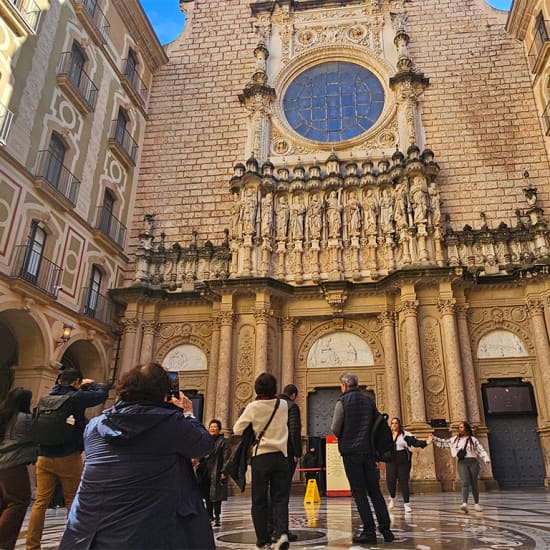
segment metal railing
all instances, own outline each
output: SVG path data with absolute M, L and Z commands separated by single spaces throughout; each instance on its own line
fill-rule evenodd
M 85 71 L 76 63 L 74 61 L 72 52 L 63 52 L 60 57 L 56 75 L 61 75 L 66 76 L 93 110 L 97 99 L 98 89 Z
M 0 144 L 6 145 L 8 136 L 11 126 L 13 118 L 13 114 L 4 104 L 0 103 Z
M 60 160 L 47 150 L 43 150 L 38 152 L 37 170 L 35 174 L 35 177 L 44 179 L 50 186 L 61 194 L 75 206 L 80 185 L 80 181 L 65 167 Z
M 110 138 L 118 143 L 127 154 L 134 163 L 135 163 L 137 155 L 138 145 L 132 137 L 124 127 L 115 119 L 112 123 L 111 129 Z
M 147 101 L 146 100 L 147 90 L 146 86 L 140 77 L 138 73 L 134 64 L 129 64 L 127 59 L 123 59 L 124 65 L 123 75 L 126 77 L 131 84 L 133 88 L 140 97 L 143 102 Z
M 100 205 L 97 209 L 97 219 L 96 228 L 107 236 L 122 248 L 124 248 L 127 230 L 126 226 L 112 214 L 109 208 Z
M 41 12 L 41 10 L 37 3 L 33 0 L 9 0 L 12 4 L 19 12 L 21 16 L 27 24 L 32 30 L 36 32 L 39 23 Z
M 545 135 L 550 135 L 550 101 L 549 101 L 546 106 L 542 116 L 543 125 L 544 129 Z
M 529 62 L 532 72 L 534 72 L 545 44 L 549 41 L 549 21 L 541 19 L 539 19 L 536 26 L 533 41 L 529 49 L 528 58 L 529 58 Z
M 25 281 L 30 284 L 38 288 L 53 297 L 57 297 L 62 272 L 62 268 L 43 256 L 40 252 L 34 250 L 30 244 L 16 246 L 16 255 L 13 267 L 12 276 Z
M 104 13 L 99 6 L 97 0 L 75 0 L 77 4 L 82 4 L 96 27 L 99 31 L 102 37 L 104 43 L 106 43 L 109 35 L 110 29 L 110 24 Z
M 98 321 L 106 325 L 110 325 L 112 320 L 113 315 L 114 305 L 111 299 L 92 288 L 88 287 L 83 287 L 81 293 L 81 302 L 82 306 L 80 312 L 81 314 Z

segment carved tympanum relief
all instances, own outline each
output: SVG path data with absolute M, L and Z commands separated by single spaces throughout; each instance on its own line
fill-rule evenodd
M 186 371 L 207 370 L 207 359 L 205 354 L 196 346 L 188 344 L 184 344 L 172 349 L 165 357 L 162 362 L 162 366 L 169 371 Z
M 493 330 L 481 338 L 478 344 L 477 351 L 477 359 L 491 358 L 512 357 L 524 357 L 529 355 L 521 339 L 515 334 L 506 330 Z
M 353 367 L 360 366 L 374 365 L 374 358 L 371 350 L 365 342 L 359 337 L 351 333 L 345 332 L 336 332 L 319 339 L 315 342 L 309 351 L 306 364 L 307 368 Z

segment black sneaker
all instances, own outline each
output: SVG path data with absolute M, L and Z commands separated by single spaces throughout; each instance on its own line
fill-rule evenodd
M 364 531 L 359 534 L 352 537 L 352 542 L 358 544 L 376 544 L 377 540 L 376 533 Z
M 289 542 L 296 542 L 298 539 L 298 535 L 294 534 L 295 533 L 288 532 L 288 534 L 287 534 Z
M 392 531 L 388 529 L 383 531 L 382 534 L 383 537 L 385 542 L 392 542 L 395 538 L 395 537 Z

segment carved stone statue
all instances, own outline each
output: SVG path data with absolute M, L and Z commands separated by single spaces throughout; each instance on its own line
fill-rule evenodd
M 427 220 L 427 215 L 428 209 L 426 193 L 424 189 L 425 179 L 420 176 L 414 176 L 410 191 L 410 197 L 414 215 L 414 223 L 425 223 Z
M 230 234 L 232 238 L 240 238 L 240 224 L 241 206 L 239 197 L 236 192 L 233 196 L 233 203 L 231 209 L 231 223 Z
M 277 240 L 285 240 L 287 235 L 287 230 L 289 218 L 289 207 L 287 198 L 283 195 L 279 200 L 277 211 Z
M 290 208 L 290 220 L 291 238 L 295 240 L 303 239 L 304 233 L 304 219 L 306 211 L 306 208 L 301 197 L 297 196 L 293 198 L 293 202 Z
M 321 236 L 323 207 L 318 195 L 314 195 L 310 204 L 307 209 L 307 220 L 309 235 L 309 239 L 320 239 Z
M 383 190 L 380 200 L 380 225 L 383 233 L 394 233 L 393 222 L 393 214 L 394 200 L 391 191 L 387 188 Z
M 257 198 L 254 189 L 248 189 L 243 198 L 241 213 L 241 219 L 242 233 L 245 235 L 250 235 L 254 234 L 256 221 L 257 209 Z
M 428 194 L 430 199 L 431 221 L 433 226 L 439 226 L 441 219 L 440 202 L 440 195 L 435 181 L 432 181 L 428 187 Z
M 373 190 L 369 189 L 366 195 L 364 209 L 364 223 L 365 233 L 369 235 L 376 234 L 377 230 L 378 206 L 379 208 L 378 200 Z
M 265 238 L 269 238 L 271 236 L 271 232 L 273 223 L 273 198 L 271 193 L 267 193 L 263 198 L 261 202 L 261 236 Z
M 406 182 L 403 181 L 396 186 L 395 193 L 394 219 L 397 231 L 400 231 L 408 227 L 407 204 Z
M 363 214 L 362 213 L 361 205 L 357 197 L 357 195 L 354 191 L 350 196 L 345 208 L 345 214 L 348 234 L 350 237 L 355 236 L 359 236 L 361 232 Z
M 341 235 L 342 222 L 341 215 L 342 211 L 342 207 L 339 202 L 336 190 L 331 192 L 327 201 L 327 217 L 329 237 L 332 238 L 339 238 Z

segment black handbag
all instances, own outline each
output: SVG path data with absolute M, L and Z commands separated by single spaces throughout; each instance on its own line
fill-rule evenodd
M 467 445 L 471 443 L 471 439 L 469 436 L 468 438 L 465 445 L 460 449 L 459 449 L 457 453 L 457 457 L 459 461 L 464 459 L 466 457 L 467 451 Z

